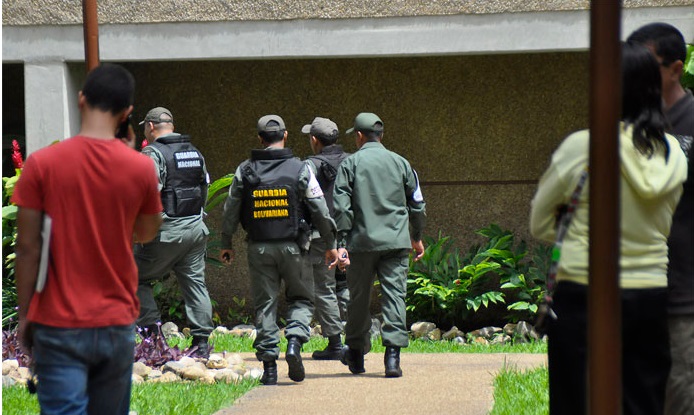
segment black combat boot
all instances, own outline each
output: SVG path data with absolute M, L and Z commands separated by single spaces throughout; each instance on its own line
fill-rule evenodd
M 288 375 L 290 379 L 296 382 L 300 382 L 304 380 L 305 376 L 305 372 L 301 356 L 301 349 L 302 345 L 299 339 L 293 336 L 288 338 L 288 343 L 285 358 L 289 368 Z
M 348 347 L 344 347 L 342 353 L 341 359 L 340 359 L 343 364 L 348 366 L 351 373 L 356 374 L 360 374 L 365 372 L 364 363 L 364 352 L 360 349 L 353 349 Z
M 209 358 L 210 351 L 209 350 L 208 338 L 201 336 L 193 336 L 193 340 L 191 346 L 192 347 L 197 346 L 197 350 L 192 354 L 196 357 L 205 358 L 205 359 Z
M 341 359 L 343 344 L 342 346 L 341 338 L 339 334 L 332 336 L 328 336 L 329 342 L 325 349 L 320 351 L 314 351 L 311 357 L 315 360 L 339 360 Z
M 263 385 L 276 385 L 278 377 L 277 372 L 277 364 L 275 360 L 270 361 L 263 361 L 263 365 L 264 369 L 263 374 L 260 381 Z
M 387 346 L 385 351 L 384 358 L 385 372 L 385 376 L 389 378 L 398 377 L 402 377 L 402 371 L 400 367 L 400 347 Z

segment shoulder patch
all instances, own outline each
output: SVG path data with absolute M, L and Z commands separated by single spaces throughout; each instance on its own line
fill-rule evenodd
M 420 203 L 424 201 L 419 182 L 418 176 L 415 170 L 413 168 L 414 177 L 415 175 L 416 187 L 414 192 L 412 195 L 412 200 L 416 202 Z

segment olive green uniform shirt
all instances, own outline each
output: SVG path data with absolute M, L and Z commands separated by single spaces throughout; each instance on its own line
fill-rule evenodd
M 411 240 L 417 241 L 421 239 L 426 220 L 425 205 L 416 173 L 405 158 L 387 149 L 379 142 L 367 142 L 355 153 L 340 163 L 333 193 L 334 200 L 335 216 L 340 246 L 345 244 L 349 252 L 383 251 L 397 249 L 411 249 Z

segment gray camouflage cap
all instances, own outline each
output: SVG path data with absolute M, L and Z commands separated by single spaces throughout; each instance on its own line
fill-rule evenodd
M 280 116 L 276 115 L 265 115 L 258 120 L 257 127 L 258 132 L 271 132 L 283 130 L 286 130 L 285 124 L 283 120 Z M 278 125 L 267 125 L 273 121 Z
M 339 133 L 338 127 L 336 123 L 329 119 L 320 117 L 315 117 L 311 124 L 304 125 L 302 129 L 302 133 L 308 134 L 319 137 L 324 137 L 328 138 L 337 137 Z
M 162 123 L 163 122 L 173 123 L 173 118 L 171 112 L 167 109 L 163 107 L 155 107 L 148 112 L 143 120 L 138 125 L 142 125 L 146 122 Z

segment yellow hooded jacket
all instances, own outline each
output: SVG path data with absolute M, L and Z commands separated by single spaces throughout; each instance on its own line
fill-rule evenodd
M 674 211 L 682 193 L 682 185 L 687 177 L 687 160 L 676 139 L 666 134 L 670 152 L 667 162 L 663 147 L 657 147 L 650 159 L 638 151 L 632 143 L 632 127 L 621 124 L 620 131 L 621 240 L 620 283 L 621 288 L 645 288 L 666 287 L 668 254 L 667 241 Z M 589 130 L 582 130 L 568 136 L 554 153 L 548 168 L 541 178 L 531 205 L 530 229 L 533 236 L 552 244 L 556 237 L 555 213 L 559 205 L 568 204 L 582 171 L 589 162 Z M 564 239 L 556 281 L 569 281 L 581 284 L 588 284 L 589 204 L 589 180 L 594 179 L 589 172 L 589 178 L 579 198 L 579 202 Z

